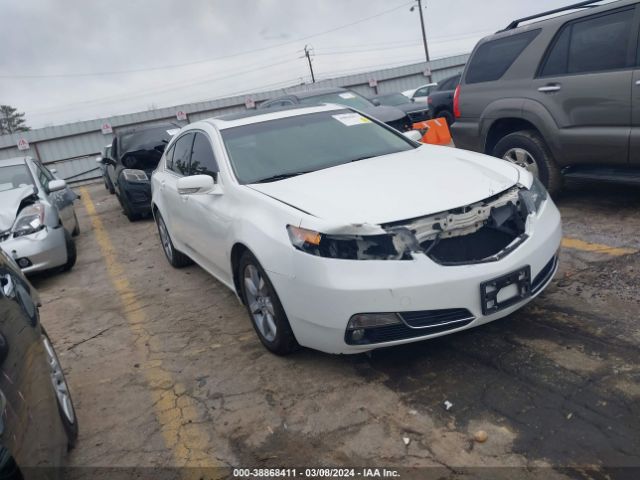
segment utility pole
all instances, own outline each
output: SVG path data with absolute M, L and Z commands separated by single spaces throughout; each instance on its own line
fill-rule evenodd
M 422 6 L 422 0 L 417 0 L 418 5 L 418 9 L 420 17 L 420 24 L 422 33 L 424 49 L 425 53 L 425 57 L 429 71 L 430 73 L 430 59 L 426 34 L 424 22 Z M 427 77 L 430 84 L 431 82 L 431 72 Z M 411 12 L 415 9 L 415 5 L 410 8 Z
M 315 77 L 313 69 L 312 62 L 310 54 L 310 49 L 308 45 L 305 45 L 304 50 L 306 58 L 307 58 L 310 71 L 312 80 L 312 83 L 315 83 Z

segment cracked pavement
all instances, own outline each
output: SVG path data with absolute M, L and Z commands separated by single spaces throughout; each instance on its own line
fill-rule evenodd
M 500 321 L 443 338 L 356 356 L 332 356 L 304 349 L 284 359 L 266 352 L 255 335 L 246 312 L 232 293 L 196 265 L 177 271 L 166 262 L 152 219 L 129 223 L 115 200 L 98 184 L 87 188 L 100 222 L 98 229 L 81 203 L 76 207 L 83 232 L 77 239 L 78 263 L 70 273 L 44 274 L 31 279 L 42 295 L 42 321 L 54 342 L 70 383 L 80 423 L 80 439 L 68 461 L 74 466 L 227 466 L 260 467 L 309 466 L 438 466 L 446 476 L 464 476 L 464 467 L 528 467 L 520 473 L 534 475 L 535 467 L 555 467 L 544 471 L 544 478 L 572 477 L 583 469 L 640 466 L 640 330 L 638 326 L 640 253 L 618 256 L 563 248 L 560 271 L 546 292 L 526 308 Z M 571 185 L 559 200 L 566 236 L 589 242 L 640 250 L 640 191 L 596 185 Z M 103 231 L 113 248 L 113 258 L 105 258 Z M 473 442 L 474 432 L 487 431 L 487 442 Z M 454 404 L 450 411 L 442 407 L 445 400 Z

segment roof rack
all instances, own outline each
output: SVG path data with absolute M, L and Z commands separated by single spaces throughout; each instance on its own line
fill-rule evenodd
M 601 2 L 603 0 L 586 0 L 578 3 L 555 9 L 515 20 L 510 23 L 504 30 L 509 30 L 517 28 L 521 22 L 527 21 L 570 10 L 578 9 L 583 8 L 591 8 L 593 4 Z

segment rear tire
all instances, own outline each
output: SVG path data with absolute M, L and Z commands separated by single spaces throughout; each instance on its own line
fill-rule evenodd
M 44 328 L 42 328 L 43 341 L 51 370 L 53 387 L 56 395 L 56 400 L 62 424 L 67 436 L 67 446 L 68 450 L 72 450 L 76 445 L 79 432 L 77 415 L 75 409 L 68 385 L 58 358 L 50 340 Z
M 62 266 L 63 271 L 70 271 L 76 263 L 77 257 L 77 251 L 74 240 L 71 235 L 65 230 L 64 234 L 65 236 L 65 241 L 67 253 L 67 262 Z
M 155 215 L 155 219 L 164 253 L 169 263 L 175 268 L 182 268 L 193 264 L 193 261 L 186 255 L 176 249 L 175 248 L 169 234 L 168 230 L 160 212 L 156 210 Z
M 448 126 L 451 126 L 455 121 L 455 117 L 452 113 L 447 110 L 442 111 L 435 115 L 435 118 L 443 118 L 446 122 Z
M 277 294 L 266 273 L 256 258 L 249 251 L 245 251 L 240 259 L 238 274 L 240 276 L 241 294 L 254 328 L 262 344 L 271 352 L 278 355 L 286 355 L 296 351 L 299 347 L 291 328 L 288 319 Z
M 562 177 L 560 171 L 555 162 L 551 153 L 543 140 L 537 132 L 533 130 L 524 130 L 509 134 L 499 140 L 493 150 L 492 155 L 499 158 L 518 164 L 523 163 L 522 166 L 535 175 L 537 170 L 537 176 L 552 196 L 557 194 L 562 187 Z M 511 154 L 515 152 L 523 152 L 531 157 L 528 166 L 526 162 L 521 162 L 515 161 Z M 529 164 L 532 159 L 535 165 Z

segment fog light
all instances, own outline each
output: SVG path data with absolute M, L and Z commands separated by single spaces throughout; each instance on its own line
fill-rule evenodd
M 352 316 L 347 325 L 347 329 L 352 330 L 366 328 L 371 328 L 402 323 L 400 319 L 396 313 L 367 313 L 365 314 L 356 314 Z
M 365 333 L 365 329 L 356 329 L 351 332 L 351 340 L 357 342 L 361 341 L 364 337 Z
M 28 258 L 24 257 L 19 259 L 16 262 L 20 268 L 26 268 L 32 265 L 31 261 Z

